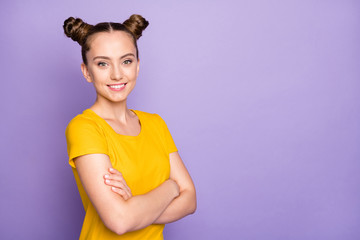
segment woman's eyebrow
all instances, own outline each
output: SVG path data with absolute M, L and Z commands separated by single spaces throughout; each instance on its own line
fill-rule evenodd
M 97 56 L 93 58 L 93 61 L 99 58 L 101 59 L 105 59 L 110 60 L 110 58 L 106 56 Z M 132 53 L 128 53 L 120 57 L 120 59 L 130 56 L 134 57 L 136 56 Z
M 99 58 L 101 59 L 105 59 L 110 60 L 110 58 L 105 56 L 97 56 L 92 59 L 95 60 Z
M 134 57 L 136 56 L 132 53 L 128 53 L 120 57 L 120 59 L 130 56 Z

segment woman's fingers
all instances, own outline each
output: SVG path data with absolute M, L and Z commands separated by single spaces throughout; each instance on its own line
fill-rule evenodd
M 112 179 L 119 181 L 123 183 L 130 193 L 130 197 L 132 196 L 131 191 L 121 173 L 117 170 L 113 168 L 109 168 L 109 172 L 113 174 L 111 174 Z
M 109 171 L 110 173 L 122 175 L 121 172 L 120 172 L 117 170 L 113 168 L 109 168 Z
M 122 189 L 121 188 L 111 187 L 112 191 L 113 191 L 118 194 L 122 196 L 124 200 L 128 200 L 130 197 L 128 193 Z
M 105 184 L 111 186 L 113 188 L 119 189 L 119 191 L 114 191 L 117 193 L 118 193 L 124 197 L 125 200 L 124 194 L 126 194 L 126 198 L 128 198 L 132 197 L 131 191 L 130 190 L 128 186 L 124 182 L 116 180 L 105 179 Z
M 132 194 L 130 189 L 127 185 L 125 180 L 120 172 L 115 169 L 111 168 L 109 170 L 110 174 L 106 174 L 104 177 L 105 181 L 105 185 L 106 184 L 112 187 L 112 190 L 120 195 L 126 200 L 132 197 Z
M 128 190 L 128 187 L 121 181 L 115 180 L 105 179 L 105 183 L 110 186 L 111 186 L 124 189 L 124 190 Z

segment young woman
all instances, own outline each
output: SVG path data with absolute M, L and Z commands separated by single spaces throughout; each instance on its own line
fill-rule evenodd
M 92 83 L 96 91 L 97 97 L 93 105 L 71 120 L 66 130 L 69 159 L 86 213 L 81 233 L 79 239 L 163 239 L 162 233 L 164 224 L 175 221 L 195 211 L 196 207 L 196 196 L 193 182 L 181 159 L 170 133 L 165 123 L 159 115 L 128 109 L 127 104 L 127 97 L 134 88 L 139 71 L 139 55 L 136 41 L 148 25 L 147 21 L 139 15 L 133 15 L 122 24 L 109 22 L 90 25 L 77 18 L 68 18 L 64 23 L 64 29 L 66 36 L 81 44 L 82 60 L 81 69 L 87 82 Z

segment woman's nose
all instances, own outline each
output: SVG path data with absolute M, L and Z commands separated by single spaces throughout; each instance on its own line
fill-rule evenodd
M 112 69 L 111 76 L 110 76 L 112 80 L 121 80 L 123 76 L 123 74 L 121 68 L 117 66 L 114 66 Z

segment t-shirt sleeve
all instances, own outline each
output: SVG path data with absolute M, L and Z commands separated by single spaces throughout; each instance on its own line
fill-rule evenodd
M 161 127 L 161 129 L 163 133 L 165 145 L 166 148 L 168 153 L 170 154 L 170 153 L 178 151 L 178 150 L 173 139 L 167 126 L 165 122 L 160 116 L 156 114 L 159 119 Z
M 65 132 L 67 143 L 67 149 L 69 157 L 69 164 L 75 169 L 74 158 L 82 155 L 99 153 L 108 154 L 108 149 L 105 137 L 102 130 L 95 122 L 90 119 L 85 118 L 80 116 L 78 116 L 71 120 L 67 127 Z

